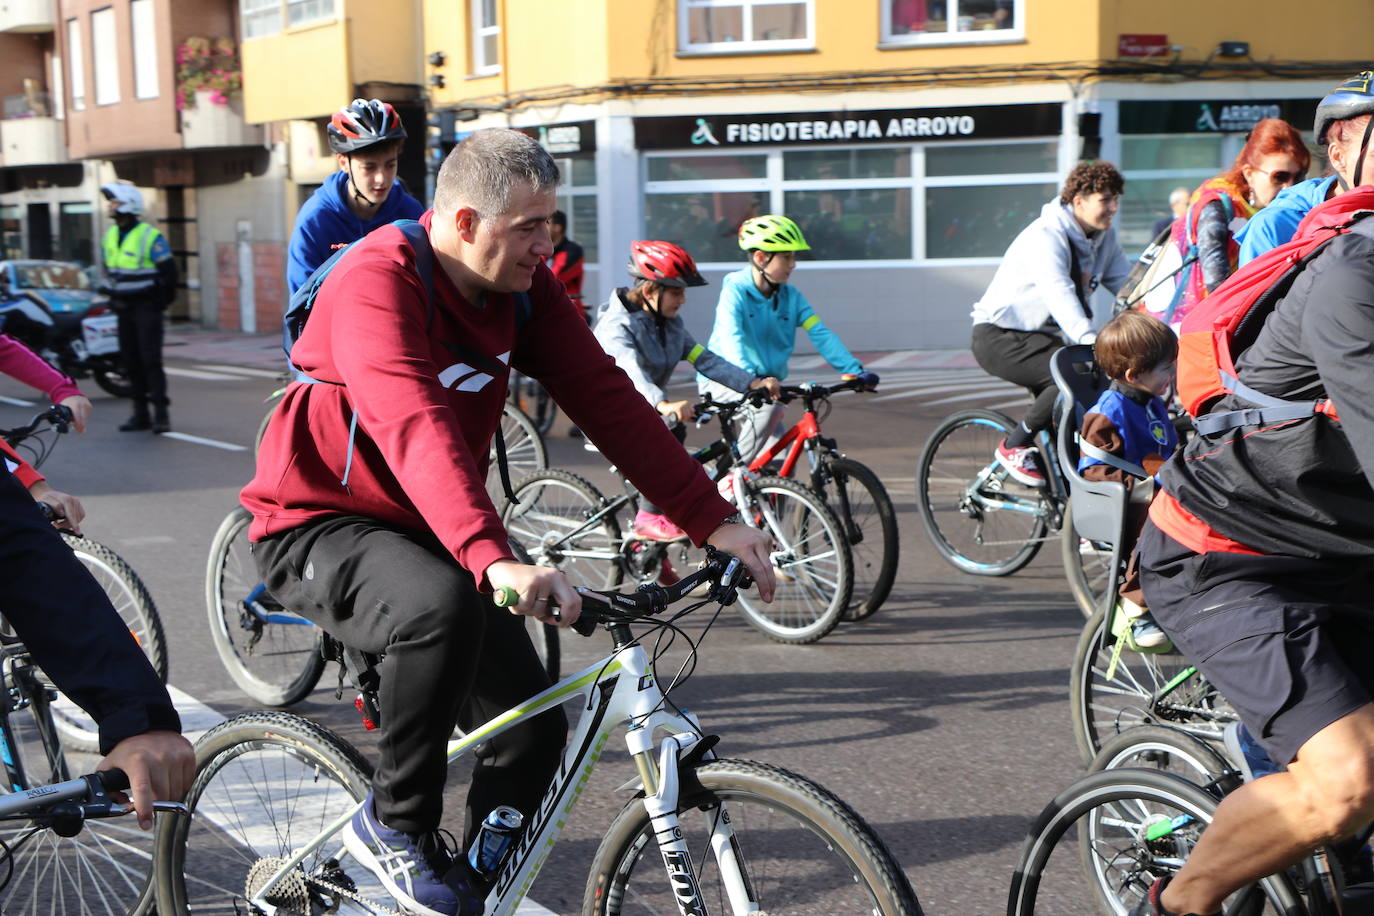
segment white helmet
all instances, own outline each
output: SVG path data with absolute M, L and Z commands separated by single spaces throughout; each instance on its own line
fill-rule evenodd
M 116 213 L 128 214 L 137 216 L 144 212 L 144 200 L 137 188 L 130 184 L 115 182 L 103 184 L 101 190 L 107 199 L 117 201 Z

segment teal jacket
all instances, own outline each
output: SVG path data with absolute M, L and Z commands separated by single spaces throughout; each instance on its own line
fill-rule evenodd
M 785 284 L 771 297 L 765 297 L 754 285 L 750 268 L 746 267 L 727 275 L 723 280 L 713 328 L 706 347 L 727 362 L 747 369 L 759 377 L 787 378 L 788 361 L 794 349 L 796 329 L 805 330 L 819 353 L 840 373 L 859 374 L 863 367 L 833 332 L 827 328 L 800 292 L 790 284 Z M 698 385 L 707 380 L 699 373 Z

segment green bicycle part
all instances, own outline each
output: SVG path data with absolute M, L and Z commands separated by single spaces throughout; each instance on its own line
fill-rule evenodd
M 495 590 L 493 597 L 494 604 L 498 607 L 511 607 L 517 605 L 520 599 L 518 592 L 513 588 L 509 586 L 503 586 Z

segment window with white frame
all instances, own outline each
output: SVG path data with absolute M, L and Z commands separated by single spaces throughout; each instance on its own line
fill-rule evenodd
M 242 33 L 245 39 L 257 38 L 276 34 L 282 31 L 283 23 L 281 0 L 240 0 L 240 12 L 242 23 Z
M 1120 244 L 1128 252 L 1143 250 L 1152 240 L 1154 223 L 1161 218 L 1172 215 L 1168 203 L 1170 192 L 1178 186 L 1191 191 L 1207 179 L 1215 175 L 1234 159 L 1244 142 L 1244 134 L 1205 133 L 1201 134 L 1126 135 L 1121 138 L 1120 164 L 1125 183 L 1117 226 Z
M 84 51 L 79 19 L 73 18 L 67 21 L 67 45 L 70 75 L 71 108 L 75 111 L 84 110 L 85 104 L 86 85 L 84 67 Z
M 707 54 L 807 50 L 814 49 L 814 0 L 678 0 L 679 24 L 679 48 L 681 52 Z
M 500 69 L 500 55 L 499 51 L 500 29 L 498 20 L 496 0 L 470 0 L 472 45 L 472 73 L 481 75 L 497 73 Z
M 287 0 L 287 26 L 293 26 L 304 25 L 319 22 L 332 21 L 336 18 L 335 9 L 335 0 Z
M 567 219 L 566 237 L 582 245 L 586 265 L 599 264 L 598 203 L 594 153 L 584 153 L 556 159 L 562 180 L 559 186 L 556 198 L 556 208 L 564 212 Z
M 1000 257 L 1017 233 L 1033 220 L 1057 189 L 1058 139 L 911 145 L 648 154 L 645 158 L 645 236 L 681 243 L 699 262 L 738 263 L 737 230 L 745 219 L 767 213 L 783 213 L 797 221 L 812 248 L 802 258 L 828 262 L 907 262 Z
M 119 103 L 121 96 L 119 82 L 118 42 L 113 8 L 108 7 L 91 12 L 92 50 L 92 62 L 94 79 L 95 103 L 99 106 Z
M 1025 5 L 1031 0 L 880 0 L 882 21 L 882 39 L 884 43 L 901 44 L 934 44 L 1018 40 L 1024 38 Z
M 158 67 L 159 59 L 156 50 L 156 40 L 154 0 L 131 0 L 130 6 L 135 85 L 135 98 L 148 99 L 157 97 L 159 93 Z

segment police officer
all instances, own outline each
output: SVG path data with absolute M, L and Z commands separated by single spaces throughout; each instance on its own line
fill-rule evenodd
M 134 186 L 114 181 L 101 186 L 114 222 L 102 240 L 107 280 L 101 289 L 110 295 L 114 311 L 118 314 L 120 351 L 133 391 L 134 413 L 119 429 L 124 432 L 150 430 L 157 434 L 170 431 L 165 375 L 162 361 L 163 313 L 175 297 L 178 273 L 168 242 L 158 229 L 138 219 L 145 209 L 142 195 Z M 148 414 L 150 401 L 154 414 Z

